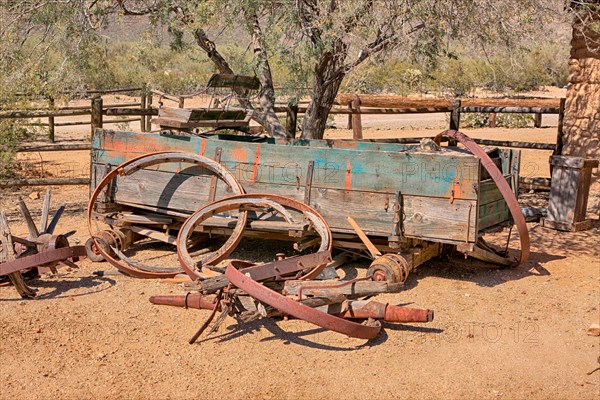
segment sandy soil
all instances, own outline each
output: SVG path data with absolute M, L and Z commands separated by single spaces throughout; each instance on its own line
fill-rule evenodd
M 346 398 L 350 399 L 427 398 L 522 398 L 597 399 L 600 395 L 600 371 L 587 375 L 599 365 L 600 339 L 585 334 L 589 324 L 600 322 L 600 254 L 598 247 L 600 224 L 596 221 L 593 230 L 577 233 L 560 233 L 529 223 L 533 252 L 527 264 L 516 269 L 496 269 L 471 260 L 448 258 L 429 261 L 410 276 L 402 293 L 377 296 L 377 300 L 435 310 L 435 321 L 429 324 L 387 325 L 379 337 L 369 343 L 322 330 L 306 322 L 265 320 L 243 325 L 229 317 L 218 332 L 192 346 L 186 342 L 208 316 L 208 312 L 150 305 L 148 297 L 157 294 L 184 293 L 181 287 L 160 281 L 132 279 L 118 273 L 106 263 L 80 262 L 80 270 L 61 270 L 60 275 L 31 281 L 40 292 L 37 300 L 21 300 L 12 287 L 0 287 L 0 399 L 165 398 Z M 24 167 L 56 176 L 87 176 L 90 155 L 80 152 L 67 154 L 50 153 L 28 154 Z M 57 231 L 77 230 L 71 241 L 84 242 L 87 238 L 83 215 L 88 192 L 85 187 L 53 188 L 54 204 L 68 203 L 68 210 Z M 431 136 L 445 127 L 443 115 L 441 120 L 401 122 L 414 128 L 385 126 L 377 121 L 365 121 L 365 137 Z M 473 131 L 475 137 L 540 141 L 553 141 L 557 129 L 551 126 L 541 129 Z M 0 208 L 8 211 L 17 234 L 25 231 L 16 212 L 14 199 L 42 189 L 30 189 L 0 191 Z M 531 176 L 547 176 L 547 154 L 523 153 L 524 161 L 536 167 Z M 275 251 L 269 243 L 255 242 L 246 246 L 270 256 Z M 546 200 L 541 195 L 525 194 L 521 203 L 543 205 Z M 346 267 L 346 274 L 364 273 L 367 262 L 356 262 Z M 350 130 L 338 129 L 328 131 L 328 137 L 351 137 Z M 26 199 L 37 217 L 43 200 Z M 62 139 L 81 139 L 82 131 L 60 133 Z M 490 239 L 501 244 L 506 236 L 505 232 Z

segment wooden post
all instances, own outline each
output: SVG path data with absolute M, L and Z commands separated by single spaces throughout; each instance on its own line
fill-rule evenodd
M 534 116 L 534 127 L 537 128 L 541 128 L 542 126 L 542 115 L 544 114 L 539 113 L 535 113 Z
M 49 116 L 48 119 L 48 137 L 50 141 L 51 142 L 55 142 L 55 133 L 54 116 Z M 49 102 L 49 107 L 54 110 L 55 103 L 54 99 L 51 95 L 48 100 Z
M 352 109 L 353 113 L 352 115 L 352 119 L 353 139 L 357 140 L 363 138 L 362 131 L 362 124 L 360 112 L 360 107 L 361 101 L 359 96 L 355 94 L 355 98 L 352 102 Z
M 179 101 L 178 104 L 179 108 L 184 108 L 185 98 L 183 97 L 179 97 Z
M 100 97 L 96 97 L 92 99 L 91 116 L 91 135 L 93 136 L 95 129 L 101 129 L 103 126 L 103 115 L 102 117 L 103 109 L 103 99 Z
M 566 99 L 561 97 L 560 101 L 559 110 L 558 124 L 557 133 L 556 148 L 553 155 L 562 155 L 563 143 L 563 134 L 564 136 L 563 130 L 564 112 Z
M 146 104 L 147 108 L 151 109 L 152 107 L 153 97 L 152 92 L 153 91 L 149 90 L 147 95 L 147 99 Z M 146 125 L 145 132 L 149 132 L 152 130 L 151 127 L 151 120 L 152 118 L 149 114 L 146 119 Z
M 489 127 L 492 128 L 496 128 L 496 120 L 497 114 L 495 113 L 489 113 Z
M 297 125 L 298 104 L 288 104 L 287 116 L 286 125 L 286 134 L 288 138 L 295 138 Z
M 460 115 L 461 101 L 457 100 L 452 102 L 452 110 L 450 116 L 450 130 L 459 130 L 460 124 Z M 457 146 L 457 142 L 453 139 L 449 139 L 448 146 Z
M 352 129 L 352 115 L 351 112 L 348 116 L 347 129 Z M 352 102 L 348 102 L 348 109 L 351 110 L 352 110 Z
M 141 90 L 140 99 L 140 105 L 142 109 L 146 109 L 147 99 L 147 85 L 144 83 Z M 146 119 L 149 117 L 141 114 L 140 119 L 141 132 L 146 132 L 146 125 L 147 127 Z

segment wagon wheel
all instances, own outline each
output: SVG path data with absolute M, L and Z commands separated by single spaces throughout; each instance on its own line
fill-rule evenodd
M 443 135 L 456 140 L 462 144 L 477 157 L 480 159 L 483 166 L 489 173 L 491 177 L 496 184 L 508 207 L 519 235 L 520 241 L 520 256 L 516 263 L 508 257 L 501 255 L 494 251 L 482 242 L 477 243 L 470 255 L 481 260 L 496 263 L 502 265 L 507 265 L 518 266 L 526 262 L 528 258 L 530 250 L 530 241 L 529 234 L 525 219 L 522 213 L 516 197 L 513 191 L 504 178 L 502 173 L 497 167 L 486 152 L 470 138 L 465 134 L 455 130 L 447 130 L 437 135 L 434 139 L 435 143 L 439 145 Z
M 214 175 L 227 184 L 228 190 L 235 194 L 243 194 L 243 188 L 236 178 L 219 162 L 199 155 L 177 152 L 159 152 L 146 154 L 123 163 L 107 174 L 97 186 L 91 196 L 87 211 L 88 227 L 91 238 L 90 250 L 97 252 L 107 261 L 122 272 L 133 277 L 148 278 L 159 278 L 172 277 L 181 272 L 182 268 L 178 265 L 174 266 L 159 266 L 149 265 L 129 258 L 124 253 L 128 243 L 118 246 L 119 240 L 114 234 L 114 229 L 99 230 L 97 223 L 94 229 L 92 221 L 95 216 L 95 205 L 99 196 L 109 184 L 113 180 L 118 176 L 129 176 L 142 169 L 161 164 L 172 162 L 181 162 L 196 165 L 204 169 L 211 171 Z M 248 213 L 244 211 L 239 214 L 237 222 L 241 227 L 245 226 Z M 102 242 L 102 238 L 107 243 L 111 250 L 110 252 Z M 112 235 L 112 239 L 106 239 L 107 235 Z
M 65 209 L 64 204 L 59 207 L 49 223 L 51 192 L 48 188 L 44 199 L 40 224 L 36 225 L 26 204 L 21 197 L 17 198 L 20 212 L 27 226 L 29 236 L 22 238 L 12 235 L 5 212 L 0 213 L 0 267 L 4 266 L 5 270 L 17 269 L 17 263 L 24 261 L 19 259 L 26 258 L 48 250 L 59 249 L 70 246 L 67 237 L 63 235 L 53 235 L 54 231 Z M 36 291 L 28 286 L 23 279 L 24 274 L 35 277 L 39 276 L 37 269 L 43 267 L 49 268 L 56 274 L 56 266 L 59 262 L 70 263 L 65 259 L 56 258 L 44 264 L 34 264 L 8 275 L 16 289 L 23 298 L 35 297 Z
M 206 275 L 202 274 L 202 267 L 215 264 L 224 259 L 233 251 L 240 241 L 244 226 L 237 224 L 232 234 L 220 249 L 203 255 L 197 260 L 192 259 L 186 244 L 195 228 L 214 215 L 233 210 L 239 210 L 240 214 L 244 212 L 249 208 L 267 208 L 276 212 L 287 222 L 291 224 L 295 222 L 287 208 L 302 213 L 309 224 L 320 237 L 320 246 L 318 251 L 324 251 L 331 252 L 332 242 L 332 237 L 330 229 L 323 217 L 311 207 L 303 203 L 286 197 L 269 194 L 260 194 L 254 193 L 229 197 L 216 201 L 198 210 L 187 219 L 181 228 L 177 240 L 177 247 L 179 260 L 186 273 L 193 279 L 205 279 Z M 304 271 L 303 279 L 312 279 L 318 275 L 326 265 L 324 264 Z

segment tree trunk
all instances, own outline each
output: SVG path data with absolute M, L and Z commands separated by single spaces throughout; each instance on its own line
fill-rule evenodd
M 343 64 L 346 58 L 348 49 L 347 45 L 338 39 L 333 46 L 333 52 L 326 52 L 322 53 L 315 69 L 315 79 L 313 87 L 313 95 L 303 119 L 302 132 L 301 137 L 307 139 L 322 139 L 326 128 L 327 120 L 330 110 L 333 105 L 340 86 L 345 75 L 344 70 L 340 68 Z
M 313 96 L 304 115 L 302 127 L 302 133 L 301 137 L 307 139 L 323 139 L 329 113 L 333 105 L 340 86 L 343 79 L 343 75 L 326 86 L 321 82 L 315 82 L 313 89 Z
M 286 137 L 285 130 L 281 124 L 274 110 L 275 100 L 273 82 L 267 55 L 264 49 L 262 33 L 256 16 L 251 16 L 253 19 L 253 32 L 252 30 L 254 53 L 257 58 L 258 70 L 258 77 L 261 83 L 260 104 L 260 109 L 255 109 L 250 102 L 243 96 L 239 96 L 238 98 L 242 107 L 253 110 L 253 119 L 266 129 L 269 134 L 274 137 Z M 197 43 L 222 74 L 235 74 L 230 66 L 218 51 L 214 42 L 209 39 L 203 29 L 198 28 L 193 32 Z

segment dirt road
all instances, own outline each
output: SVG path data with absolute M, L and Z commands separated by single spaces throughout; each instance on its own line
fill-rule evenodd
M 306 322 L 265 320 L 243 325 L 229 317 L 218 332 L 191 346 L 186 342 L 207 317 L 209 312 L 152 306 L 147 299 L 154 294 L 184 293 L 181 287 L 159 281 L 132 279 L 119 274 L 105 263 L 81 262 L 81 268 L 31 282 L 40 291 L 36 300 L 21 300 L 12 287 L 0 287 L 0 399 L 120 399 L 253 398 L 294 399 L 486 398 L 497 399 L 598 399 L 600 395 L 600 371 L 587 374 L 599 366 L 600 338 L 586 335 L 589 324 L 600 322 L 600 226 L 597 221 L 593 229 L 582 233 L 560 233 L 529 223 L 533 252 L 527 264 L 516 269 L 495 269 L 474 261 L 457 258 L 432 259 L 409 277 L 404 292 L 381 296 L 377 300 L 435 310 L 435 320 L 429 324 L 387 325 L 377 340 L 367 342 L 324 331 Z M 88 196 L 86 187 L 67 187 L 54 189 L 55 202 L 69 205 L 58 231 L 77 230 L 72 240 L 86 241 L 87 235 L 82 211 Z M 69 171 L 85 177 L 89 155 L 83 152 L 66 155 L 56 153 L 30 154 L 29 168 L 43 167 L 57 175 Z M 427 137 L 440 127 L 406 129 L 366 128 L 366 137 L 398 137 L 419 132 Z M 0 191 L 0 205 L 16 220 L 15 196 L 30 194 L 33 189 Z M 518 132 L 532 141 L 554 140 L 555 128 L 523 130 Z M 544 176 L 548 158 L 543 152 L 524 154 L 524 160 L 540 167 L 532 176 Z M 477 130 L 477 137 L 514 138 L 514 133 L 501 130 Z M 251 242 L 245 248 L 273 253 L 268 243 Z M 346 274 L 363 273 L 367 262 L 348 265 Z M 350 131 L 338 129 L 327 132 L 330 137 L 347 136 Z M 39 213 L 42 200 L 26 200 Z M 506 234 L 500 234 L 490 239 L 502 242 Z

